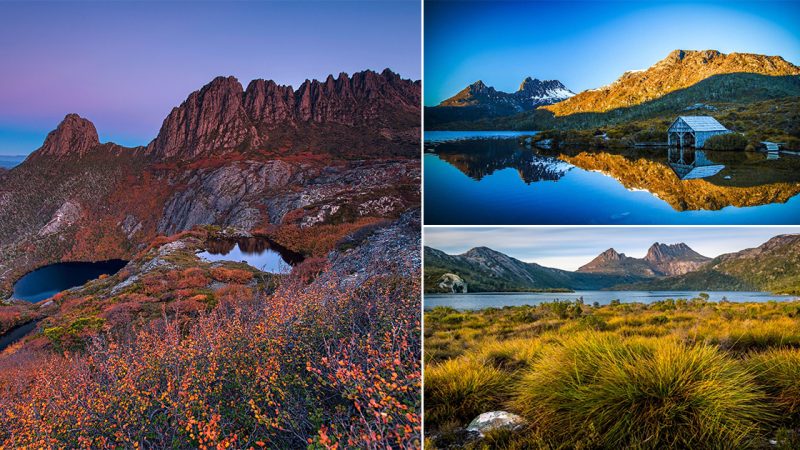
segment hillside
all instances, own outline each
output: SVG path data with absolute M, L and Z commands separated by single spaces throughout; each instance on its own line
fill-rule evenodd
M 741 53 L 724 54 L 715 50 L 692 51 L 688 50 L 674 50 L 665 58 L 645 70 L 637 70 L 626 72 L 610 85 L 582 92 L 558 104 L 542 107 L 558 116 L 563 116 L 577 113 L 604 112 L 619 108 L 627 108 L 660 98 L 670 93 L 691 87 L 699 82 L 716 75 L 746 73 L 774 76 L 800 75 L 800 68 L 786 61 L 779 56 L 770 56 Z M 709 95 L 713 98 L 717 92 L 710 90 Z
M 778 293 L 800 294 L 800 234 L 776 236 L 758 247 L 719 256 L 700 269 L 683 275 L 638 283 L 622 287 L 630 290 L 646 289 L 650 290 L 669 289 L 704 290 L 760 290 Z
M 461 255 L 449 255 L 441 251 L 425 246 L 424 256 L 425 292 L 439 292 L 438 281 L 444 273 L 453 273 L 461 277 L 467 284 L 469 292 L 509 292 L 583 289 L 601 289 L 610 287 L 628 280 L 641 280 L 642 276 L 635 274 L 610 274 L 580 273 L 545 267 L 534 263 L 527 263 L 485 247 L 474 248 Z

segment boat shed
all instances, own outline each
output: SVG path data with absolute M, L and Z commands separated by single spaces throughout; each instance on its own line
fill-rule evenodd
M 708 138 L 715 135 L 731 133 L 731 131 L 726 128 L 714 118 L 709 116 L 679 116 L 668 129 L 668 146 L 689 147 L 702 148 Z

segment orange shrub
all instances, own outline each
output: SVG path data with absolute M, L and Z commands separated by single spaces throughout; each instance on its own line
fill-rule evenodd
M 221 282 L 243 284 L 249 282 L 253 277 L 253 273 L 249 271 L 240 269 L 232 269 L 220 267 L 211 268 L 211 277 L 216 280 Z
M 187 269 L 181 272 L 179 281 L 177 283 L 177 287 L 180 289 L 206 287 L 211 281 L 208 277 L 203 269 L 195 267 Z
M 221 304 L 227 304 L 236 303 L 253 297 L 253 288 L 239 284 L 230 284 L 217 289 L 214 293 L 218 302 Z
M 240 448 L 257 445 L 269 448 L 420 448 L 420 290 L 418 273 L 408 278 L 379 277 L 357 288 L 338 284 L 332 274 L 326 274 L 329 282 L 307 285 L 290 278 L 268 297 L 251 296 L 250 301 L 222 302 L 213 310 L 185 322 L 168 317 L 127 334 L 101 333 L 84 352 L 20 354 L 18 360 L 0 362 L 0 448 Z M 199 310 L 196 296 L 169 304 L 176 312 Z M 221 296 L 237 297 L 245 292 L 243 287 L 232 287 Z

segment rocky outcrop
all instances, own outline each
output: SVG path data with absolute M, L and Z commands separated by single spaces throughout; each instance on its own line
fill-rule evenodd
M 57 128 L 48 134 L 42 147 L 41 147 L 33 153 L 37 156 L 48 156 L 60 158 L 70 155 L 81 156 L 85 155 L 91 149 L 99 145 L 99 139 L 97 131 L 94 125 L 88 120 L 83 118 L 76 114 L 67 114 Z
M 163 158 L 169 158 L 177 156 L 191 158 L 214 151 L 222 151 L 235 148 L 243 144 L 258 146 L 260 142 L 256 130 L 245 112 L 243 105 L 243 88 L 235 77 L 218 77 L 201 89 L 191 94 L 184 103 L 174 109 L 164 121 L 157 137 L 148 145 L 148 152 Z
M 467 293 L 467 284 L 462 278 L 455 274 L 451 273 L 446 273 L 440 277 L 439 281 L 438 286 L 443 292 L 454 293 Z
M 683 243 L 673 244 L 669 245 L 656 242 L 649 248 L 644 260 L 660 273 L 667 276 L 680 275 L 696 270 L 712 259 L 701 255 Z
M 387 68 L 381 73 L 370 71 L 359 72 L 350 77 L 344 72 L 336 78 L 329 76 L 325 81 L 307 80 L 296 90 L 289 86 L 278 85 L 274 81 L 258 79 L 251 81 L 245 91 L 234 77 L 218 77 L 200 90 L 192 93 L 182 105 L 174 109 L 165 120 L 157 137 L 148 147 L 148 152 L 160 158 L 191 158 L 212 153 L 222 153 L 236 149 L 250 149 L 263 147 L 273 134 L 282 135 L 286 130 L 312 124 L 356 126 L 373 126 L 376 132 L 392 136 L 419 126 L 420 84 L 404 79 Z
M 596 112 L 603 112 L 618 108 L 626 108 L 662 97 L 668 93 L 684 89 L 715 75 L 739 73 L 747 73 L 773 76 L 800 75 L 800 68 L 786 61 L 779 56 L 771 56 L 743 53 L 735 53 L 725 54 L 715 50 L 694 51 L 690 50 L 674 50 L 667 57 L 645 70 L 635 70 L 626 72 L 618 79 L 609 85 L 582 92 L 562 102 L 543 107 L 559 116 L 577 113 Z
M 603 252 L 591 261 L 578 269 L 578 272 L 609 274 L 633 274 L 645 277 L 659 277 L 677 275 L 687 273 L 695 270 L 707 263 L 711 259 L 699 254 L 683 243 L 669 245 L 656 242 L 649 248 L 645 258 L 633 258 L 617 252 L 612 248 Z
M 39 235 L 44 236 L 56 233 L 73 224 L 77 221 L 80 215 L 81 209 L 79 205 L 69 201 L 65 201 L 54 214 L 49 222 L 39 230 Z

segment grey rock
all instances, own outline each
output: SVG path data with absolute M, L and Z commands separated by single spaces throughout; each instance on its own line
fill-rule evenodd
M 451 273 L 445 273 L 439 280 L 438 287 L 443 290 L 452 293 L 467 293 L 467 283 L 459 276 L 455 274 Z
M 481 414 L 468 425 L 467 430 L 478 432 L 482 436 L 489 432 L 496 430 L 504 430 L 517 431 L 522 429 L 527 425 L 527 421 L 523 418 L 515 414 L 504 411 L 494 411 Z

